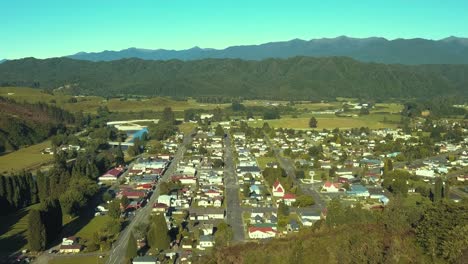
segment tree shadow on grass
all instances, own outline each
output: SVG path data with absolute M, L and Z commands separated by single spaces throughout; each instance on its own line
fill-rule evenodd
M 90 222 L 95 216 L 95 209 L 102 201 L 102 196 L 103 192 L 102 191 L 98 193 L 90 200 L 88 205 L 80 211 L 79 216 L 75 218 L 63 226 L 62 230 L 55 241 L 51 244 L 55 245 L 61 243 L 62 238 L 73 236 L 77 233 L 83 228 L 90 223 Z
M 0 238 L 0 263 L 11 263 L 15 260 L 14 259 L 17 254 L 21 249 L 21 248 L 27 244 L 26 235 L 26 231 L 22 231 L 14 235 L 2 238 Z
M 14 226 L 16 224 L 24 217 L 28 214 L 28 208 L 23 208 L 23 209 L 5 216 L 0 216 L 0 236 L 10 231 Z

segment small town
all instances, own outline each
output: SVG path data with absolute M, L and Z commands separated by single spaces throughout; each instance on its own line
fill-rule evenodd
M 1 1 L 0 61 L 0 264 L 329 264 L 466 264 L 468 259 L 468 91 L 468 1 L 350 1 L 340 0 L 318 1 L 90 1 L 24 1 Z
M 249 127 L 248 120 L 212 122 L 212 115 L 202 114 L 201 124 L 193 123 L 193 129 L 187 134 L 177 133 L 161 143 L 159 153 L 151 154 L 147 148 L 129 163 L 113 167 L 96 179 L 103 201 L 95 207 L 94 219 L 113 217 L 127 223 L 116 240 L 107 245 L 111 253 L 119 247 L 130 246 L 126 243 L 135 243 L 139 253 L 132 263 L 158 263 L 164 261 L 183 263 L 192 263 L 193 259 L 208 254 L 219 244 L 223 246 L 244 241 L 255 241 L 288 236 L 327 218 L 328 205 L 334 201 L 350 207 L 359 206 L 366 210 L 382 210 L 397 195 L 404 193 L 416 200 L 432 195 L 433 185 L 442 189 L 442 195 L 455 202 L 460 202 L 466 195 L 456 186 L 463 186 L 468 177 L 468 138 L 464 137 L 461 141 L 441 140 L 435 144 L 437 150 L 429 157 L 408 159 L 398 150 L 405 146 L 417 147 L 422 145 L 417 133 L 406 133 L 401 129 L 302 130 L 286 129 L 273 129 L 266 123 L 260 128 Z M 71 254 L 89 254 L 100 247 L 99 257 L 104 257 L 107 250 L 102 250 L 103 245 L 90 245 L 97 242 L 79 236 L 62 237 L 61 244 L 51 248 L 47 254 L 51 256 L 67 257 Z M 120 126 L 108 122 L 125 132 L 132 131 L 131 139 L 142 137 L 141 131 L 148 132 L 148 127 L 121 122 Z M 171 246 L 160 252 L 157 246 L 165 241 Z M 80 147 L 70 145 L 60 151 L 72 149 L 80 152 Z M 127 140 L 126 148 L 134 146 L 131 140 Z M 164 239 L 158 234 L 163 231 L 168 234 Z M 122 256 L 116 254 L 109 257 L 117 259 Z M 455 122 L 446 126 L 459 126 Z M 448 193 L 449 185 L 454 188 Z M 119 144 L 114 148 L 124 148 Z

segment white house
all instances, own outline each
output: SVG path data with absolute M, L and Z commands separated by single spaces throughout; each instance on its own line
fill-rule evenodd
M 158 198 L 157 203 L 162 204 L 164 204 L 170 207 L 171 205 L 171 203 L 172 197 L 168 195 L 160 195 Z
M 209 248 L 214 246 L 214 240 L 212 235 L 202 235 L 201 237 L 200 235 L 199 246 L 202 248 Z
M 274 230 L 270 227 L 250 227 L 248 231 L 249 237 L 251 239 L 259 239 L 272 238 L 276 236 L 276 231 Z
M 327 183 L 326 181 L 322 187 L 322 191 L 327 192 L 339 192 L 339 191 L 341 187 L 339 183 L 334 183 L 327 181 Z

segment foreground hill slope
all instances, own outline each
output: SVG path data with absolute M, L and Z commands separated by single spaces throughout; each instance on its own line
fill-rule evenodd
M 70 89 L 73 93 L 109 96 L 120 94 L 135 94 L 157 96 L 207 96 L 211 95 L 230 96 L 240 96 L 254 98 L 308 99 L 344 97 L 383 98 L 433 97 L 442 95 L 466 95 L 468 91 L 468 65 L 420 65 L 416 66 L 367 63 L 359 62 L 349 58 L 341 57 L 313 58 L 309 57 L 296 57 L 288 59 L 270 59 L 259 61 L 248 61 L 236 59 L 208 59 L 184 62 L 179 60 L 161 61 L 152 61 L 136 59 L 128 59 L 106 62 L 94 62 L 60 58 L 42 60 L 30 58 L 5 62 L 0 65 L 0 86 L 25 86 L 49 89 Z
M 34 104 L 26 103 L 20 103 L 1 97 L 0 98 L 0 153 L 12 151 L 18 149 L 19 147 L 37 143 L 53 135 L 59 130 L 64 129 L 66 124 L 70 124 L 74 122 L 74 115 L 57 107 L 48 105 L 44 103 L 38 103 Z

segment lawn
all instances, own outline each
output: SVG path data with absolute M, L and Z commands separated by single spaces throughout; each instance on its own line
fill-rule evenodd
M 107 256 L 101 259 L 97 256 L 84 256 L 74 255 L 76 256 L 71 256 L 57 257 L 53 259 L 48 262 L 50 264 L 99 264 L 103 264 L 107 261 Z
M 76 236 L 81 238 L 82 239 L 91 240 L 93 236 L 93 234 L 101 229 L 106 226 L 106 225 L 110 219 L 110 217 L 106 215 L 104 216 L 97 216 L 95 217 L 87 224 L 80 230 L 76 233 Z
M 42 150 L 50 146 L 51 142 L 49 141 L 45 141 L 38 144 L 23 148 L 8 154 L 0 156 L 0 173 L 6 173 L 15 171 L 19 171 L 23 169 L 32 169 L 40 166 L 53 160 L 53 155 L 45 154 L 41 154 Z
M 258 165 L 261 169 L 265 169 L 267 164 L 268 163 L 273 162 L 277 162 L 277 159 L 274 157 L 259 157 L 255 160 L 257 160 Z

